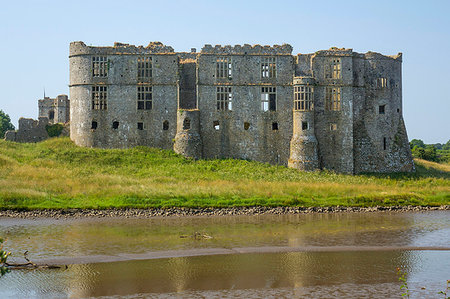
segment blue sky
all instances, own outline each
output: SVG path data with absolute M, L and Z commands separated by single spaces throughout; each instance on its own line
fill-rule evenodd
M 160 41 L 173 47 L 177 51 L 189 51 L 193 46 L 199 50 L 204 44 L 275 44 L 290 43 L 294 49 L 293 53 L 307 53 L 333 46 L 351 48 L 359 52 L 373 51 L 391 55 L 403 52 L 403 110 L 409 138 L 417 138 L 429 143 L 445 142 L 450 139 L 450 93 L 449 89 L 450 59 L 450 1 L 244 1 L 119 1 L 18 1 L 2 2 L 0 9 L 0 108 L 10 115 L 16 127 L 19 116 L 37 118 L 37 100 L 43 96 L 44 86 L 47 96 L 54 97 L 59 94 L 68 94 L 68 51 L 70 42 L 80 40 L 89 45 L 110 46 L 116 41 L 145 46 L 151 41 Z

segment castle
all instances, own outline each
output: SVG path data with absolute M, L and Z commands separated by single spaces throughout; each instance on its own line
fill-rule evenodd
M 387 56 L 372 52 L 361 54 L 348 49 L 333 48 L 309 54 L 292 55 L 292 47 L 286 44 L 271 46 L 250 45 L 218 46 L 205 45 L 198 54 L 194 48 L 189 52 L 175 53 L 172 47 L 154 41 L 146 47 L 117 43 L 112 47 L 88 47 L 82 42 L 71 42 L 70 47 L 70 137 L 77 145 L 90 147 L 125 148 L 141 145 L 174 150 L 178 153 L 197 159 L 226 158 L 246 159 L 287 166 L 303 170 L 327 169 L 344 173 L 385 172 L 414 171 L 414 167 L 402 114 L 402 82 L 401 73 L 402 55 Z

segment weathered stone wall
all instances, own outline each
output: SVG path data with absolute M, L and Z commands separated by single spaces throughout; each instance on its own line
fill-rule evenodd
M 320 167 L 338 172 L 353 173 L 353 89 L 352 50 L 329 50 L 327 51 L 318 51 L 311 58 L 312 72 L 316 82 L 314 89 L 315 134 L 318 141 Z M 328 111 L 325 106 L 325 93 L 327 87 L 336 87 L 340 88 L 340 111 Z M 330 63 L 333 58 L 341 58 L 341 78 L 337 79 L 326 78 L 326 68 Z M 331 129 L 334 124 L 336 129 Z
M 205 158 L 239 158 L 286 165 L 289 157 L 289 144 L 292 133 L 292 88 L 293 58 L 290 54 L 291 48 L 287 46 L 273 47 L 217 47 L 206 50 L 202 48 L 202 54 L 198 58 L 198 103 L 201 114 L 201 134 L 203 141 L 203 154 Z M 218 111 L 217 106 L 217 86 L 230 86 L 232 91 L 232 111 Z M 261 104 L 261 87 L 276 87 L 276 111 L 262 111 Z M 216 61 L 218 56 L 231 58 L 232 78 L 216 78 Z M 276 57 L 276 78 L 261 78 L 261 64 L 263 57 Z M 219 129 L 215 129 L 215 123 L 219 123 Z M 248 123 L 248 129 L 244 123 Z M 275 125 L 278 129 L 273 129 Z
M 354 125 L 355 145 L 354 149 L 355 159 L 355 173 L 368 172 L 379 172 L 412 171 L 414 167 L 402 115 L 402 87 L 401 66 L 402 58 L 401 54 L 394 56 L 386 56 L 370 52 L 364 55 L 364 60 L 356 58 L 354 63 L 359 65 L 358 71 L 355 75 L 356 81 L 361 82 L 358 91 L 358 101 L 354 108 Z M 381 77 L 386 79 L 386 86 L 379 86 Z
M 71 105 L 71 137 L 77 145 L 110 148 L 125 148 L 138 145 L 142 145 L 167 149 L 172 149 L 176 130 L 178 63 L 178 58 L 171 48 L 158 43 L 152 43 L 147 47 L 138 47 L 119 44 L 114 47 L 87 47 L 81 42 L 71 43 L 70 52 L 70 94 L 73 99 Z M 152 77 L 145 83 L 138 83 L 137 72 L 137 56 L 151 53 L 152 59 Z M 137 85 L 144 86 L 147 82 L 152 88 L 152 110 L 137 110 Z M 107 110 L 92 110 L 92 88 L 93 84 L 107 86 Z M 109 69 L 107 77 L 92 77 L 92 57 L 97 55 L 107 56 Z M 113 122 L 119 122 L 118 129 L 113 128 Z M 138 129 L 138 122 L 143 123 L 143 130 Z M 95 130 L 92 125 L 93 121 L 98 124 Z M 164 127 L 164 122 L 169 125 Z
M 39 117 L 39 119 L 37 120 L 26 118 L 19 118 L 19 126 L 18 130 L 14 131 L 7 131 L 4 138 L 8 141 L 22 142 L 26 143 L 39 142 L 49 138 L 49 136 L 47 132 L 46 127 L 49 123 L 47 117 Z

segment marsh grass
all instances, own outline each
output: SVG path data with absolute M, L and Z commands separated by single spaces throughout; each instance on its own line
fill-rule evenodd
M 435 205 L 448 204 L 450 200 L 450 166 L 416 159 L 417 172 L 413 174 L 383 174 L 347 175 L 330 172 L 301 172 L 281 166 L 272 166 L 267 164 L 242 160 L 225 159 L 221 160 L 193 160 L 184 158 L 171 151 L 142 147 L 123 150 L 118 149 L 108 150 L 77 147 L 67 138 L 56 138 L 35 144 L 20 144 L 0 140 L 0 209 L 82 208 L 167 207 L 173 206 L 184 207 L 268 206 L 354 206 Z

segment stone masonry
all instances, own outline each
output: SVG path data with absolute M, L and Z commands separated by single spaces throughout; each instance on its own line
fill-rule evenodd
M 72 42 L 70 46 L 70 137 L 79 146 L 110 148 L 125 148 L 141 145 L 174 150 L 178 153 L 197 159 L 228 158 L 248 159 L 306 170 L 326 169 L 346 173 L 414 171 L 414 167 L 402 114 L 401 54 L 387 56 L 372 52 L 361 54 L 348 49 L 333 48 L 309 54 L 292 55 L 292 47 L 288 45 L 263 46 L 257 45 L 215 46 L 205 45 L 198 54 L 194 48 L 190 53 L 175 53 L 173 48 L 154 41 L 146 47 L 117 43 L 112 47 L 90 47 L 81 42 Z
M 70 118 L 70 103 L 69 99 L 67 95 L 59 95 L 55 98 L 45 97 L 42 99 L 38 100 L 39 112 L 39 117 L 47 117 L 50 124 L 61 123 L 65 123 L 69 122 Z

